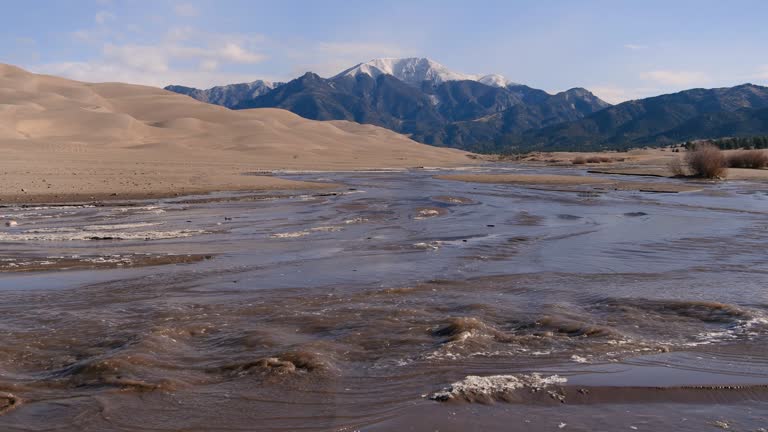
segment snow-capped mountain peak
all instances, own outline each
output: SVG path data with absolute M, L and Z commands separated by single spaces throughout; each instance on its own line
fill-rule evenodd
M 355 77 L 359 75 L 367 75 L 375 78 L 384 74 L 391 75 L 411 85 L 420 86 L 423 81 L 429 81 L 436 85 L 448 81 L 457 81 L 466 80 L 477 81 L 487 85 L 505 87 L 509 82 L 500 75 L 487 75 L 483 76 L 459 73 L 452 71 L 443 65 L 428 58 L 378 58 L 365 63 L 361 63 L 338 74 L 333 78 L 346 77 Z
M 506 87 L 512 85 L 518 85 L 518 84 L 508 80 L 504 76 L 497 74 L 491 74 L 480 77 L 477 81 L 490 86 L 499 87 Z

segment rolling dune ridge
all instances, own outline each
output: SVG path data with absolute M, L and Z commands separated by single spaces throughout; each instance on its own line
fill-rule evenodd
M 419 144 L 402 135 L 378 127 L 341 121 L 323 122 L 307 120 L 287 111 L 276 109 L 259 109 L 236 111 L 199 102 L 191 98 L 152 87 L 115 83 L 90 84 L 49 76 L 33 74 L 10 65 L 0 65 L 0 141 L 4 154 L 0 164 L 0 199 L 7 201 L 63 201 L 77 199 L 104 199 L 115 194 L 148 197 L 222 190 L 266 189 L 299 189 L 328 186 L 260 176 L 242 176 L 246 171 L 290 169 L 334 170 L 411 167 L 424 165 L 453 166 L 470 163 L 467 153 Z

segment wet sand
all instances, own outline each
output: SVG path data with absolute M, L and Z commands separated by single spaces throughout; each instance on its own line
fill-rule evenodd
M 0 209 L 0 219 L 18 221 L 17 227 L 0 226 L 0 258 L 34 271 L 0 273 L 0 430 L 17 431 L 49 429 L 94 431 L 141 430 L 591 430 L 757 430 L 768 422 L 768 305 L 763 300 L 768 268 L 765 260 L 767 196 L 762 188 L 742 181 L 699 184 L 701 191 L 665 194 L 605 187 L 617 180 L 589 185 L 605 189 L 586 194 L 558 184 L 535 190 L 528 184 L 451 181 L 433 177 L 468 173 L 415 170 L 395 173 L 319 173 L 285 176 L 290 180 L 344 185 L 329 192 L 244 193 L 234 192 L 99 205 L 9 206 Z M 57 271 L 71 265 L 65 260 L 106 261 L 104 266 Z M 521 167 L 497 165 L 470 174 L 501 174 Z M 123 258 L 140 261 L 141 256 L 160 266 L 118 266 Z M 552 175 L 549 169 L 533 169 L 525 175 Z M 651 185 L 672 180 L 648 179 Z
M 25 161 L 17 159 L 0 163 L 0 182 L 3 186 L 0 196 L 0 206 L 15 203 L 61 203 L 142 200 L 183 196 L 221 191 L 324 190 L 338 188 L 335 184 L 324 182 L 295 181 L 272 176 L 245 175 L 253 166 L 248 164 L 226 163 L 175 163 L 167 161 L 157 162 L 142 160 L 131 163 L 86 160 L 80 161 L 69 156 L 65 161 L 58 163 L 51 161 L 48 169 L 40 169 L 40 159 Z
M 536 187 L 571 186 L 589 186 L 596 190 L 618 190 L 648 192 L 671 193 L 699 191 L 702 187 L 678 182 L 618 181 L 610 178 L 585 175 L 529 174 L 459 174 L 457 175 L 446 175 L 436 176 L 437 179 L 469 182 L 476 183 L 491 183 L 525 185 Z M 610 170 L 603 173 L 614 174 Z

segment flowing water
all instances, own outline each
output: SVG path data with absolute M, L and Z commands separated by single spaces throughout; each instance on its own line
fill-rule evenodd
M 706 184 L 700 192 L 661 194 L 624 191 L 545 190 L 508 185 L 474 184 L 432 179 L 433 171 L 294 175 L 298 179 L 332 181 L 346 185 L 338 193 L 278 194 L 228 194 L 98 206 L 0 207 L 0 219 L 19 222 L 0 231 L 0 430 L 168 431 L 175 430 L 718 430 L 757 430 L 768 425 L 768 262 L 768 192 L 757 183 Z

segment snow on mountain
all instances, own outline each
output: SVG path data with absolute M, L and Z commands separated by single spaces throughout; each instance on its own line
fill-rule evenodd
M 266 93 L 283 84 L 262 80 L 258 80 L 251 82 L 226 85 L 213 87 L 208 89 L 199 89 L 175 85 L 165 87 L 165 89 L 190 96 L 198 100 L 209 103 L 226 106 L 233 106 L 244 100 L 252 99 Z
M 490 86 L 503 87 L 512 84 L 501 75 L 479 75 L 465 74 L 452 71 L 441 64 L 427 58 L 380 58 L 359 64 L 340 73 L 332 78 L 349 77 L 355 77 L 362 74 L 375 78 L 383 74 L 391 75 L 411 85 L 420 86 L 423 81 L 429 81 L 436 85 L 448 81 L 457 81 L 466 80 L 477 81 Z
M 499 87 L 506 87 L 511 85 L 513 86 L 519 84 L 507 80 L 504 76 L 497 74 L 489 74 L 482 77 L 476 80 L 479 82 L 490 86 Z

